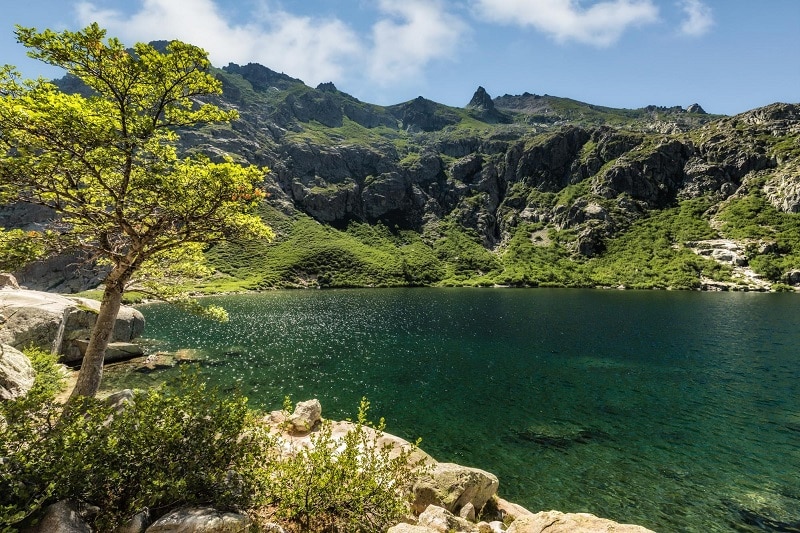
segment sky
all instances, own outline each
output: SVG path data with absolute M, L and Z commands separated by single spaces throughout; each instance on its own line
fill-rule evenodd
M 598 105 L 627 108 L 700 104 L 707 112 L 732 115 L 775 102 L 800 103 L 800 0 L 260 0 L 29 0 L 8 2 L 0 10 L 0 64 L 14 64 L 24 77 L 58 78 L 64 73 L 27 57 L 14 35 L 15 24 L 43 29 L 76 31 L 95 21 L 126 44 L 177 39 L 205 48 L 214 66 L 255 62 L 302 80 L 311 87 L 331 80 L 337 88 L 363 101 L 383 105 L 397 104 L 421 96 L 451 106 L 464 107 L 480 85 L 492 96 L 529 93 L 566 97 Z

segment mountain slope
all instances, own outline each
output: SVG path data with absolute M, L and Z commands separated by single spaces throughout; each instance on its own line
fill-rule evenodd
M 230 65 L 215 71 L 225 90 L 215 103 L 240 111 L 239 121 L 182 133 L 183 148 L 219 156 L 230 153 L 241 161 L 271 167 L 266 186 L 271 198 L 263 213 L 280 235 L 275 243 L 244 249 L 229 245 L 209 251 L 221 274 L 207 289 L 289 286 L 464 285 L 762 288 L 774 282 L 797 284 L 800 279 L 800 105 L 776 104 L 731 117 L 708 116 L 699 106 L 614 109 L 547 95 L 526 94 L 493 98 L 481 87 L 463 109 L 446 106 L 421 97 L 389 107 L 364 103 L 327 83 L 311 89 L 301 81 L 256 64 Z M 62 88 L 80 89 L 62 79 Z

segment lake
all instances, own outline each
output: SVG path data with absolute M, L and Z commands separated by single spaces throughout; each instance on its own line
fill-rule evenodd
M 386 417 L 387 431 L 411 440 L 422 436 L 422 447 L 437 459 L 485 469 L 500 477 L 500 495 L 533 511 L 556 509 L 566 512 L 588 512 L 622 522 L 640 524 L 658 531 L 800 531 L 800 299 L 792 294 L 609 291 L 553 289 L 424 289 L 288 291 L 208 298 L 230 311 L 230 322 L 222 324 L 188 316 L 166 305 L 143 306 L 152 351 L 194 348 L 204 352 L 203 374 L 224 388 L 238 386 L 257 408 L 279 409 L 286 394 L 296 401 L 319 397 L 326 418 L 353 417 L 362 395 L 372 402 L 372 415 Z M 106 387 L 141 386 L 165 376 L 108 372 Z

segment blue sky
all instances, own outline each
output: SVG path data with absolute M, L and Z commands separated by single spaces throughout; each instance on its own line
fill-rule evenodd
M 480 84 L 493 96 L 527 92 L 568 97 L 598 105 L 633 108 L 654 104 L 687 106 L 696 102 L 712 113 L 733 114 L 778 101 L 800 103 L 800 0 L 222 0 L 31 0 L 6 4 L 0 13 L 0 64 L 13 64 L 27 77 L 61 75 L 26 57 L 24 48 L 14 40 L 14 24 L 43 28 L 76 30 L 96 21 L 125 43 L 175 38 L 204 47 L 215 65 L 256 62 L 301 79 L 311 86 L 332 80 L 339 89 L 367 102 L 390 105 L 421 96 L 453 106 L 464 106 Z

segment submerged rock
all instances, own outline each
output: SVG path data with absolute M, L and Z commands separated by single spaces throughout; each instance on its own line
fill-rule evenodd
M 738 521 L 734 524 L 738 529 L 743 524 L 767 531 L 794 532 L 800 532 L 800 494 L 794 494 L 787 490 L 779 492 L 766 490 L 759 492 L 751 492 L 737 495 L 724 502 L 735 514 Z
M 543 446 L 562 450 L 576 444 L 584 444 L 589 442 L 607 436 L 604 432 L 595 429 L 587 428 L 569 422 L 561 421 L 552 421 L 554 422 L 532 425 L 520 430 L 515 433 L 516 438 L 525 441 L 533 442 Z

